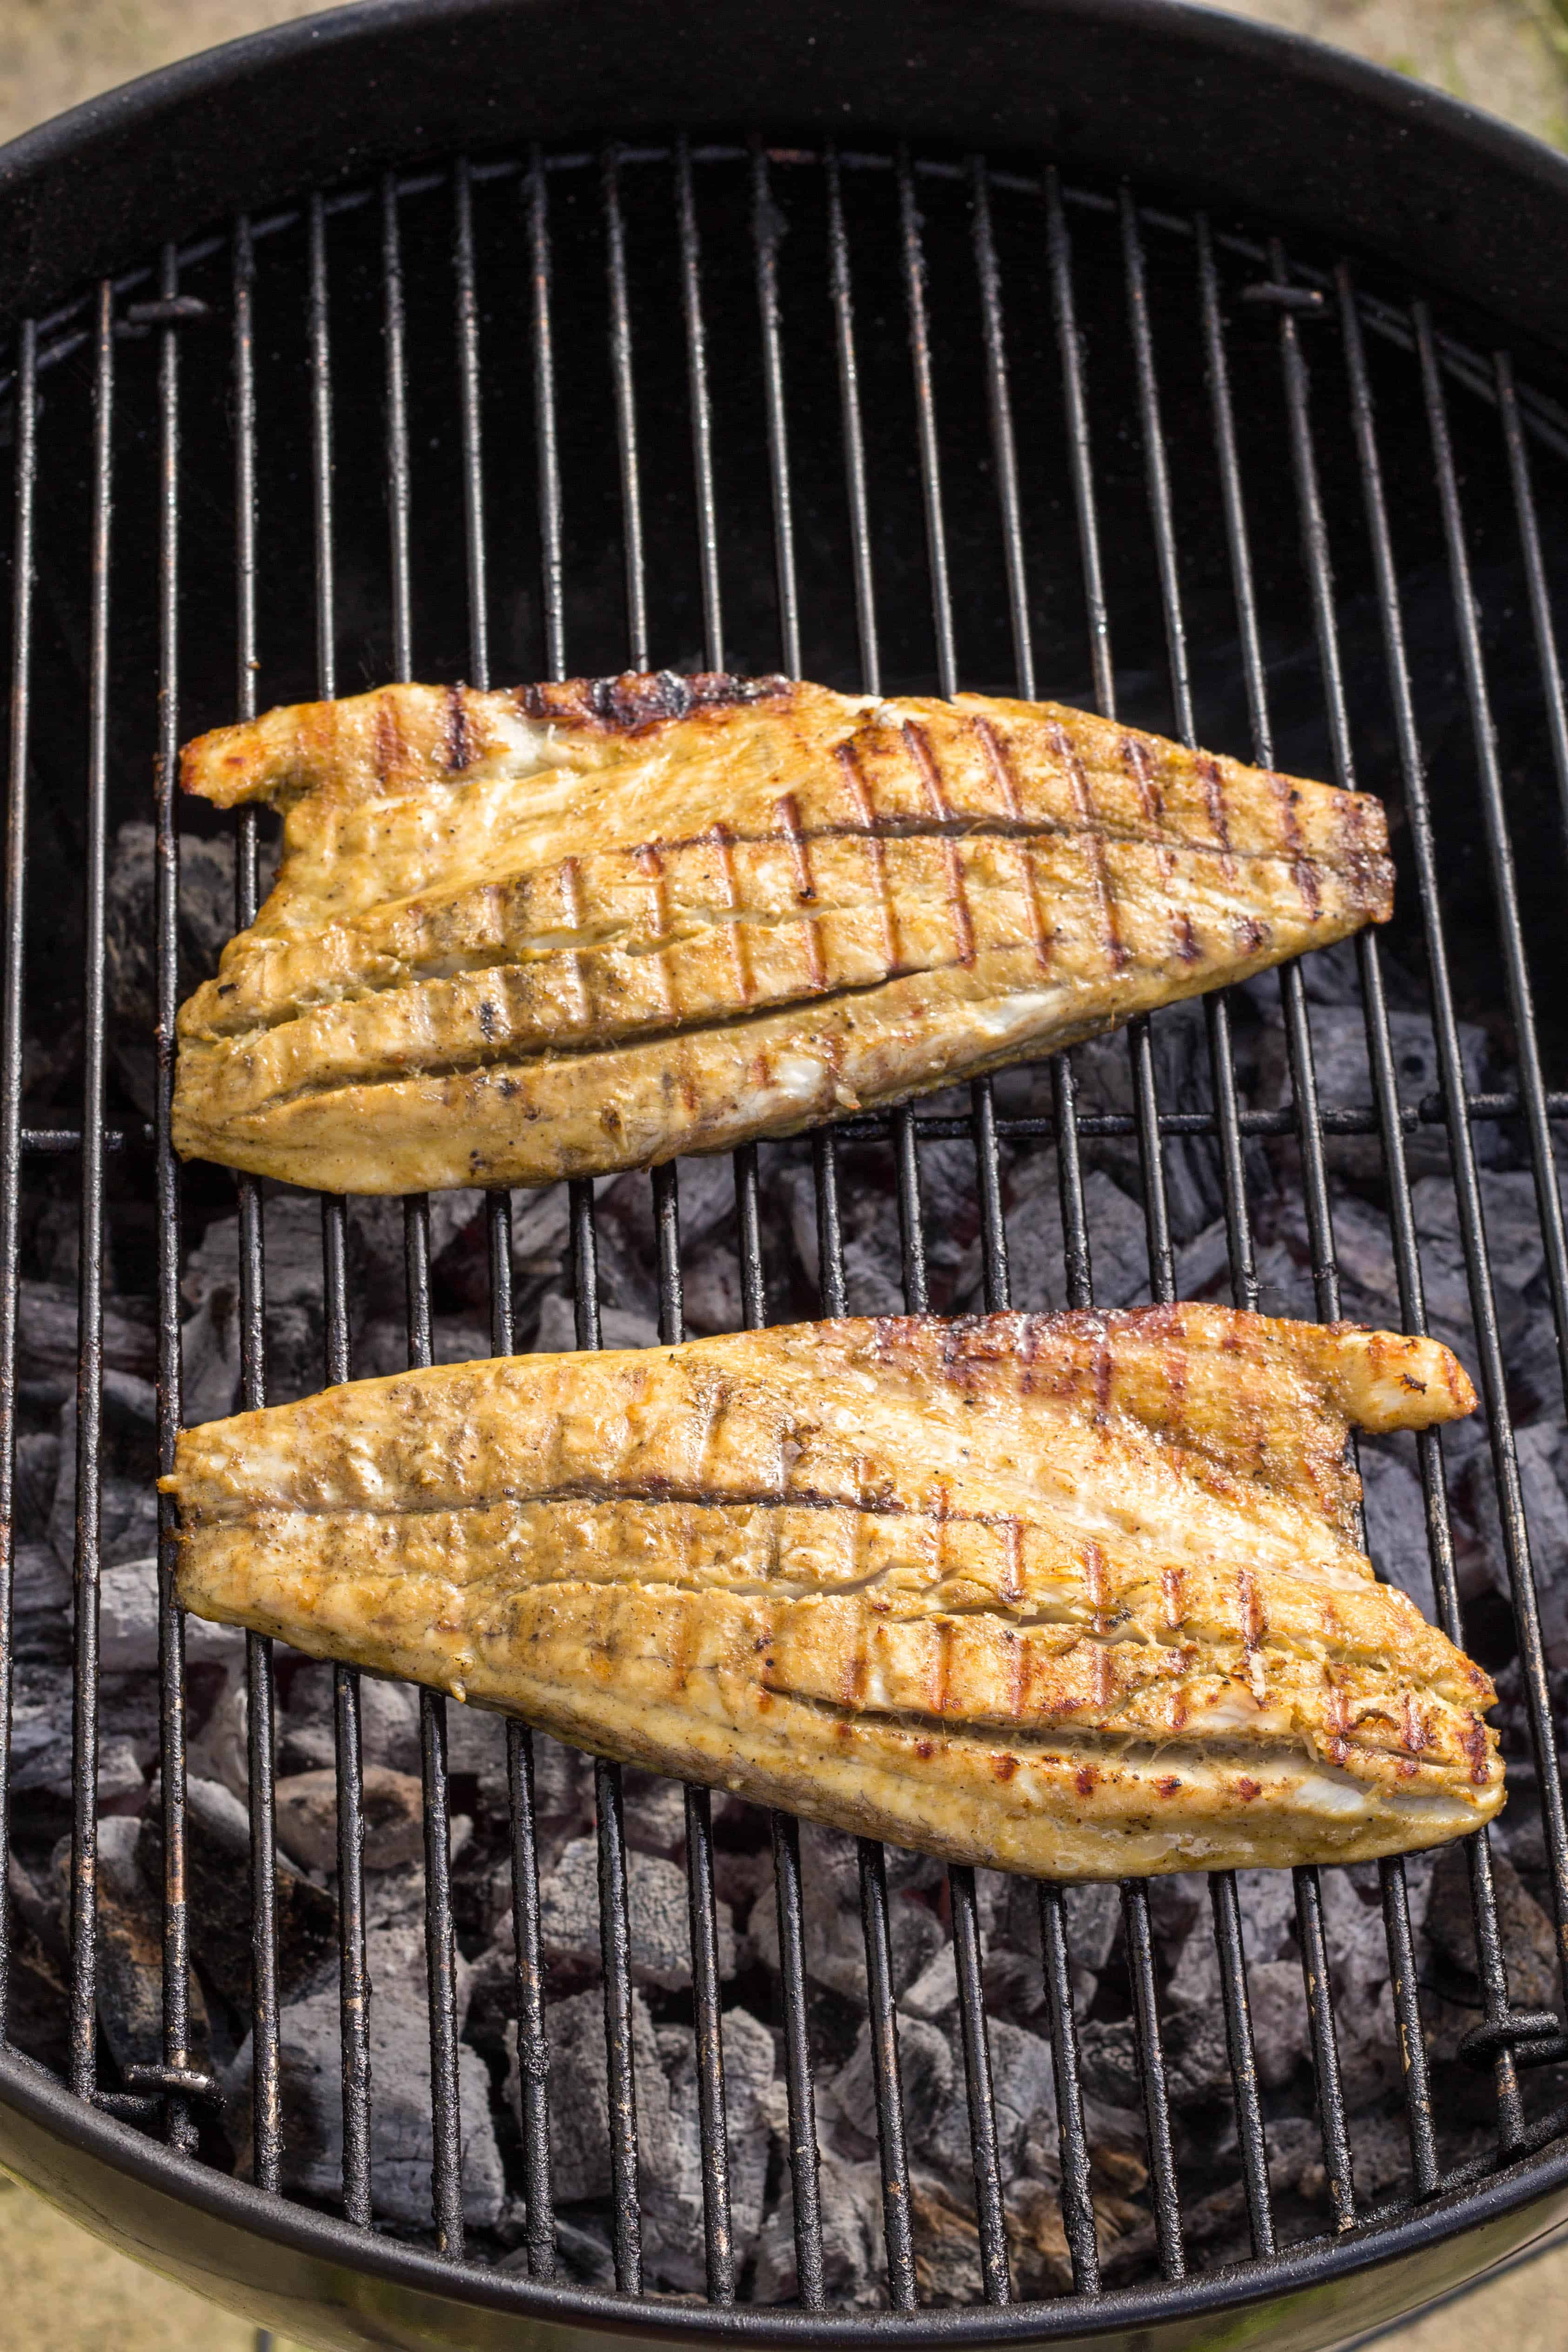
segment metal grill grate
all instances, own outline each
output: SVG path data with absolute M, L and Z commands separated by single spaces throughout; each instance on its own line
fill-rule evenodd
M 1329 1150 L 1337 1139 L 1371 1138 L 1379 1152 L 1402 1320 L 1425 1328 L 1422 1264 L 1406 1149 L 1419 1132 L 1445 1136 L 1510 1587 L 1559 1961 L 1568 1967 L 1568 1857 L 1548 1675 L 1475 1147 L 1478 1122 L 1506 1122 L 1535 1184 L 1549 1295 L 1568 1360 L 1568 1272 L 1552 1123 L 1555 1016 L 1540 1034 L 1531 961 L 1557 978 L 1548 897 L 1515 866 L 1508 810 L 1522 745 L 1542 736 L 1568 813 L 1568 728 L 1531 446 L 1557 520 L 1568 419 L 1489 358 L 1440 336 L 1424 305 L 1361 293 L 1344 265 L 1327 269 L 1054 173 L 909 156 L 678 142 L 392 175 L 160 257 L 54 318 L 24 322 L 9 386 L 15 488 L 3 1060 L 0 1060 L 0 1522 L 9 1527 L 24 1179 L 43 1154 L 80 1166 L 68 2080 L 81 2098 L 134 2116 L 194 2155 L 216 2085 L 192 2063 L 186 1872 L 186 1674 L 160 1517 L 161 1770 L 163 1806 L 163 2063 L 101 2082 L 96 1937 L 99 1579 L 107 1236 L 149 1202 L 156 1305 L 160 1467 L 181 1421 L 182 1201 L 209 1214 L 227 1179 L 181 1174 L 168 1144 L 179 994 L 177 743 L 202 725 L 384 677 L 778 666 L 829 683 L 1039 690 L 1384 793 L 1403 817 L 1401 952 L 1425 963 L 1437 1089 L 1416 1102 L 1402 1093 L 1378 938 L 1356 942 L 1370 1102 L 1320 1100 L 1302 970 L 1280 975 L 1289 1102 L 1257 1103 L 1237 1081 L 1231 1009 L 1205 999 L 1209 1108 L 1162 1110 L 1157 1015 L 1127 1036 L 1125 1107 L 1082 1101 L 1070 1056 L 1052 1069 L 1050 1116 L 1012 1112 L 985 1079 L 966 1103 L 858 1118 L 813 1139 L 820 1309 L 859 1305 L 847 1267 L 842 1194 L 870 1150 L 889 1156 L 900 1285 L 910 1310 L 931 1303 L 922 1151 L 962 1140 L 972 1150 L 984 1305 L 1014 1300 L 1004 1155 L 1049 1144 L 1057 1155 L 1068 1303 L 1092 1305 L 1092 1234 L 1083 1151 L 1107 1139 L 1135 1143 L 1147 1233 L 1148 1296 L 1177 1296 L 1165 1152 L 1203 1138 L 1215 1154 L 1232 1297 L 1260 1301 L 1249 1158 L 1265 1141 L 1295 1147 L 1317 1313 L 1340 1307 Z M 1568 2127 L 1525 2072 L 1568 2057 L 1558 2017 L 1511 2004 L 1489 1846 L 1467 1848 L 1483 2009 L 1466 2052 L 1491 2081 L 1495 2142 L 1458 2167 L 1434 2098 L 1405 1864 L 1380 1866 L 1410 2179 L 1402 2199 L 1359 2196 L 1337 2038 L 1323 1895 L 1315 1870 L 1294 1874 L 1331 2230 L 1379 2224 L 1544 2147 Z M 508 1758 L 523 2243 L 535 2279 L 554 2277 L 548 2045 L 531 1742 L 511 1727 Z M 464 2257 L 457 1944 L 446 1700 L 421 1695 L 436 2245 Z M 156 1108 L 150 1131 L 111 1106 L 105 912 L 112 821 L 138 807 L 155 754 Z M 378 2218 L 372 2158 L 359 1676 L 334 1675 L 343 2137 L 342 2213 L 367 2231 Z M 642 2292 L 637 2087 L 622 1775 L 595 1768 L 616 2287 Z M 271 1644 L 246 1643 L 251 1832 L 253 2143 L 258 2195 L 279 2192 L 286 2137 L 280 2069 Z M 712 1818 L 707 1791 L 684 1799 L 709 2299 L 742 2292 L 731 2226 Z M 795 1824 L 771 1824 L 799 2303 L 829 2309 L 814 2093 L 802 1860 Z M 858 1849 L 888 2299 L 899 2312 L 920 2301 L 884 1856 Z M 988 2053 L 981 1911 L 972 1871 L 947 1883 L 973 2164 L 974 2292 L 993 2305 L 1011 2295 L 1002 2155 Z M 1186 2242 L 1149 1889 L 1121 1890 L 1130 2010 L 1142 2087 L 1154 2263 L 1173 2284 L 1200 2258 Z M 1038 1891 L 1059 2137 L 1061 2221 L 1077 2297 L 1102 2294 L 1067 1909 L 1060 1888 Z M 1236 1879 L 1210 1883 L 1246 2215 L 1260 2282 L 1280 2258 Z M 79 1124 L 26 1123 L 23 1039 L 69 994 L 59 971 L 67 941 L 82 974 Z M 239 1178 L 238 1317 L 247 1406 L 267 1395 L 262 1188 Z M 733 1162 L 742 1319 L 766 1321 L 766 1147 Z M 348 1203 L 321 1202 L 327 1380 L 353 1371 Z M 1465 1636 L 1441 1438 L 1417 1441 L 1438 1613 Z M 660 1338 L 684 1334 L 679 1175 L 652 1177 Z M 1523 593 L 1535 661 L 1493 716 L 1500 624 L 1482 622 L 1472 550 L 1484 545 L 1488 602 Z M 434 1360 L 429 1203 L 405 1203 L 408 1359 Z M 1480 1092 L 1467 1071 L 1459 1014 L 1503 1004 L 1517 1080 Z M 600 1344 L 593 1187 L 571 1187 L 577 1342 Z M 510 1200 L 487 1202 L 492 1346 L 514 1344 Z M 1460 693 L 1441 705 L 1441 777 L 1429 785 L 1417 712 L 1419 681 L 1457 664 Z M 238 821 L 237 925 L 252 919 L 264 844 L 253 812 Z M 80 922 L 49 894 L 79 852 Z M 10 1772 L 10 1568 L 0 1583 Z M 73 673 L 85 686 L 85 734 L 58 700 Z M 0 1912 L 0 2023 L 12 1966 Z

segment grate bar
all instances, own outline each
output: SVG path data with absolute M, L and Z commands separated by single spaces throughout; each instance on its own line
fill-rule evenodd
M 727 2305 L 734 2301 L 735 2278 L 722 2059 L 721 2011 L 709 1791 L 688 1788 L 685 1809 L 709 2301 Z M 700 245 L 688 145 L 683 137 L 676 152 L 676 187 L 706 658 L 710 670 L 722 672 L 725 663 L 710 402 L 702 302 Z M 655 1213 L 659 1252 L 661 1338 L 670 1344 L 685 1336 L 680 1286 L 677 1167 L 672 1163 L 654 1172 Z M 773 470 L 777 477 L 784 451 L 775 448 Z
M 253 2169 L 258 2185 L 271 2194 L 279 2187 L 281 2128 L 277 1954 L 272 1647 L 267 1636 L 246 1634 L 247 1775 L 251 1894 Z M 237 647 L 242 718 L 254 716 L 256 688 L 256 607 L 254 330 L 253 314 L 254 259 L 248 223 L 239 223 L 234 252 L 237 541 Z M 237 1177 L 239 1321 L 242 1407 L 253 1411 L 265 1403 L 264 1230 L 259 1184 L 254 1177 Z M 259 898 L 257 814 L 248 808 L 239 814 L 236 843 L 236 929 L 253 921 Z
M 624 2293 L 640 2291 L 642 2263 L 628 1895 L 620 1766 L 595 1759 L 601 1950 L 605 2021 L 615 2265 L 617 2287 Z M 615 394 L 630 664 L 635 670 L 647 667 L 647 632 L 641 489 L 632 335 L 618 150 L 612 145 L 604 157 L 601 180 L 608 276 L 611 371 Z M 578 1347 L 597 1349 L 601 1341 L 593 1181 L 574 1181 L 571 1186 Z
M 0 975 L 0 1864 L 9 1885 L 12 1734 L 15 1445 L 16 1436 L 25 969 L 26 933 L 26 835 L 31 743 L 34 551 L 37 467 L 37 330 L 30 318 L 19 328 L 15 415 L 13 563 L 5 832 L 4 961 Z M 9 2039 L 11 1906 L 0 1901 L 0 2045 Z
M 625 227 L 620 189 L 621 152 L 613 145 L 605 151 L 602 169 L 610 313 L 610 346 L 621 485 L 629 665 L 635 671 L 646 671 L 649 661 L 640 480 Z
M 1105 602 L 1085 362 L 1078 330 L 1070 243 L 1061 211 L 1059 189 L 1054 173 L 1047 176 L 1047 230 L 1053 314 L 1068 428 L 1068 457 L 1097 706 L 1107 717 L 1115 715 L 1116 698 L 1109 621 Z M 1185 2274 L 1179 2194 L 1158 2015 L 1147 1885 L 1142 1880 L 1127 1880 L 1121 1889 L 1129 1969 L 1136 1972 L 1133 2006 L 1162 2268 L 1168 2278 Z M 1174 1296 L 1174 1276 L 1164 1188 L 1150 1033 L 1146 1022 L 1132 1024 L 1130 1034 L 1152 1285 L 1157 1295 Z M 1068 1060 L 1062 1057 L 1064 1081 L 1058 1088 L 1058 1164 L 1069 1280 L 1078 1279 L 1082 1296 L 1068 1288 L 1069 1304 L 1091 1305 L 1092 1285 L 1076 1122 L 1061 1114 L 1071 1099 Z M 1254 2121 L 1238 2083 L 1237 2119 L 1244 2144 Z M 1223 1979 L 1228 2011 L 1237 1993 L 1227 1974 Z M 1152 374 L 1140 377 L 1145 403 Z
M 1568 1333 L 1568 1271 L 1562 1207 L 1550 1135 L 1545 1123 L 1540 1057 L 1496 746 L 1444 393 L 1426 307 L 1419 302 L 1411 309 L 1453 594 L 1455 618 L 1471 714 L 1483 820 L 1541 1223 L 1560 1346 Z M 1477 1189 L 1471 1229 L 1471 1202 L 1462 1197 L 1461 1217 L 1500 1507 L 1551 1870 L 1560 1971 L 1568 1991 L 1568 1836 L 1537 1595 L 1489 1279 L 1483 1214 Z M 1471 1170 L 1475 1150 L 1468 1130 L 1453 1122 L 1449 1134 L 1462 1133 Z
M 172 1472 L 182 1407 L 180 1186 L 171 1136 L 178 981 L 179 850 L 174 812 L 179 746 L 180 371 L 177 331 L 172 326 L 162 334 L 159 359 L 159 684 L 158 743 L 154 782 L 154 952 L 157 998 L 154 1103 L 158 1324 L 157 1436 L 160 1476 Z M 174 1589 L 174 1513 L 170 1499 L 159 1495 L 158 1579 L 160 1760 L 163 1841 L 163 2064 L 172 2071 L 190 2068 L 189 1932 L 185 1879 L 185 1794 L 184 1633 Z M 164 2127 L 169 2143 L 188 2155 L 197 2141 L 186 2098 L 171 2091 L 165 2105 Z M 160 292 L 168 302 L 178 298 L 178 263 L 174 245 L 165 245 L 160 260 Z M 0 1525 L 9 1528 L 10 1496 L 0 1494 Z
M 816 2107 L 809 2040 L 804 1905 L 798 1825 L 791 1814 L 775 1810 L 770 1813 L 790 2136 L 789 2156 L 797 2294 L 802 2309 L 819 2313 L 826 2303 Z M 759 141 L 753 145 L 752 160 L 752 222 L 762 341 L 782 659 L 786 674 L 799 675 L 801 652 L 782 333 L 778 302 L 776 247 L 783 226 L 772 205 L 767 156 Z M 761 1329 L 767 1320 L 757 1146 L 746 1144 L 732 1154 L 743 1327 Z
M 777 576 L 777 592 L 783 667 L 786 676 L 799 677 L 802 658 L 789 465 L 784 364 L 777 276 L 777 247 L 784 226 L 772 201 L 768 154 L 759 138 L 752 148 L 752 217 L 763 373 Z
M 1285 306 L 1279 311 L 1279 331 L 1295 488 L 1337 782 L 1351 790 L 1354 782 L 1335 635 L 1328 549 L 1310 425 L 1306 373 L 1300 355 L 1297 314 Z M 1300 1943 L 1330 2198 L 1337 2229 L 1347 2230 L 1356 2221 L 1353 2182 L 1328 1966 L 1320 1874 L 1315 1870 L 1293 1873 Z M 1292 1090 L 1299 1115 L 1298 1138 L 1317 1309 L 1323 1322 L 1339 1319 L 1340 1286 L 1305 982 L 1299 962 L 1281 968 L 1280 982 Z M 1271 245 L 1270 266 L 1276 283 L 1286 284 L 1284 252 Z M 1260 677 L 1251 696 L 1266 718 L 1266 688 Z
M 1520 1073 L 1519 1092 L 1527 1133 L 1554 1321 L 1568 1400 L 1568 1241 L 1547 1113 L 1546 1097 L 1518 894 L 1517 874 L 1507 817 L 1477 604 L 1470 577 L 1461 504 L 1447 422 L 1447 403 L 1426 304 L 1416 304 L 1413 312 L 1453 594 L 1456 624 L 1472 721 L 1480 795 L 1507 992 Z M 1568 1934 L 1565 1930 L 1564 1958 L 1568 1965 Z M 1561 708 L 1561 677 L 1555 699 Z
M 1538 660 L 1565 835 L 1568 839 L 1568 698 L 1565 693 L 1524 427 L 1510 354 L 1500 351 L 1494 355 L 1493 367 L 1497 403 L 1504 436 Z M 1560 1352 L 1568 1345 L 1559 1326 Z M 1568 1381 L 1568 1360 L 1565 1356 L 1564 1379 Z
M 984 2008 L 982 1945 L 973 1871 L 954 1866 L 948 1871 L 954 1955 L 971 2129 L 983 2289 L 987 2303 L 1005 2304 L 1012 2300 L 989 2042 Z M 920 465 L 940 691 L 950 698 L 958 691 L 957 658 L 941 473 L 941 449 L 934 399 L 923 244 L 909 153 L 899 158 L 898 183 L 905 296 L 918 425 Z M 991 1080 L 984 1076 L 971 1084 L 982 1216 L 984 1274 L 988 1300 L 1007 1305 L 1006 1250 Z M 895 1117 L 907 1306 L 923 1311 L 928 1303 L 914 1124 L 909 1112 Z
M 426 1880 L 426 1944 L 429 2001 L 433 2148 L 432 2197 L 437 2251 L 454 2261 L 462 2258 L 464 2242 L 457 2007 L 456 1937 L 451 1901 L 447 1698 L 425 1687 L 419 1692 Z M 411 1369 L 428 1367 L 434 1361 L 430 1287 L 429 1202 L 426 1195 L 409 1195 L 404 1202 L 408 1358 Z
M 1298 504 L 1303 518 L 1302 540 L 1338 783 L 1353 790 L 1354 775 L 1338 647 L 1327 537 L 1311 433 L 1306 371 L 1301 364 L 1294 317 L 1287 307 L 1280 313 L 1280 340 Z M 1247 692 L 1258 757 L 1271 758 L 1272 736 L 1253 591 L 1250 551 L 1237 457 L 1228 378 L 1208 224 L 1198 224 L 1201 289 L 1211 348 L 1211 391 L 1225 488 L 1226 527 L 1247 663 Z M 1295 1874 L 1298 1924 L 1320 2095 L 1328 2179 L 1338 2228 L 1349 2228 L 1355 2219 L 1352 2160 L 1345 2122 L 1322 1918 L 1321 1879 L 1316 1873 Z M 1405 1864 L 1396 1857 L 1381 1864 L 1381 1885 L 1417 2194 L 1429 2192 L 1437 2177 L 1426 2053 L 1413 1964 Z M 1321 1260 L 1316 1303 L 1327 1320 L 1338 1317 L 1340 1301 L 1310 1028 L 1299 977 L 1292 982 L 1290 1046 L 1293 1086 L 1310 1131 L 1302 1166 L 1316 1260 Z M 1356 940 L 1368 1038 L 1394 1220 L 1405 1219 L 1414 1256 L 1414 1227 L 1392 1046 L 1375 939 L 1364 931 Z M 1276 248 L 1269 258 L 1282 285 L 1285 256 Z
M 545 1987 L 534 1792 L 533 1736 L 527 1727 L 510 1719 L 507 1726 L 518 2052 L 525 2216 L 525 2251 L 531 2277 L 552 2280 L 557 2270 L 550 2139 L 550 2053 L 545 2026 Z M 522 194 L 528 208 L 531 278 L 536 457 L 547 672 L 553 678 L 563 672 L 564 644 L 562 507 L 555 406 L 548 193 L 541 152 L 535 146 Z M 508 1356 L 514 1351 L 510 1195 L 498 1191 L 489 1196 L 492 1353 Z
M 74 1677 L 69 1986 L 71 2088 L 82 2098 L 93 2097 L 97 2079 L 96 1915 L 100 1527 L 103 1374 L 102 1334 L 104 1169 L 101 1131 L 106 1075 L 106 982 L 105 962 L 110 555 L 113 489 L 114 352 L 112 289 L 106 279 L 100 286 L 96 320 L 92 469 L 91 574 L 86 813 L 83 1133 L 80 1204 L 74 1580 Z
M 1339 279 L 1341 326 L 1350 383 L 1351 410 L 1363 501 L 1377 583 L 1380 615 L 1428 961 L 1434 1025 L 1441 1066 L 1449 1078 L 1460 1066 L 1460 1052 L 1439 901 L 1423 758 L 1416 728 L 1399 592 L 1384 494 L 1371 392 L 1352 281 L 1342 268 Z M 1416 1442 L 1428 1522 L 1428 1542 L 1438 1613 L 1447 1636 L 1462 1645 L 1463 1634 L 1440 1432 L 1422 1432 Z M 1483 1831 L 1466 1845 L 1487 2025 L 1494 2033 L 1507 2025 L 1507 1979 L 1501 1970 L 1489 1833 Z M 1477 1172 L 1467 1124 L 1450 1126 L 1450 1150 L 1479 1339 L 1485 1322 L 1495 1329 Z M 1413 1216 L 1405 1202 L 1394 1228 L 1403 1309 L 1420 1329 L 1426 1318 Z M 1499 2043 L 1493 2066 L 1503 2147 L 1518 2146 L 1524 2126 L 1516 2061 L 1505 2037 Z
M 913 2310 L 917 2301 L 910 2189 L 888 1910 L 885 1855 L 879 1843 L 858 1840 L 859 1892 L 868 1976 L 868 2031 L 881 2168 L 884 2231 L 890 2301 L 896 2310 Z M 851 260 L 836 157 L 829 155 L 826 171 L 829 214 L 829 265 L 837 330 L 841 429 L 849 496 L 862 685 L 876 693 L 880 660 L 870 548 L 864 444 L 858 400 Z M 830 1139 L 813 1137 L 822 1313 L 841 1317 L 847 1306 L 837 1179 L 837 1151 Z M 912 1313 L 924 1309 L 926 1291 L 919 1185 L 910 1112 L 894 1112 L 906 1305 Z

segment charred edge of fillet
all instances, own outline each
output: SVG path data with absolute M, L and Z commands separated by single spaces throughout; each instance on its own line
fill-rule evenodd
M 533 684 L 515 689 L 515 698 L 526 716 L 537 722 L 598 729 L 609 733 L 634 734 L 656 725 L 685 719 L 694 712 L 752 705 L 792 693 L 793 681 L 777 675 L 749 678 L 724 672 L 681 675 L 666 670 L 656 673 L 623 673 L 618 676 Z

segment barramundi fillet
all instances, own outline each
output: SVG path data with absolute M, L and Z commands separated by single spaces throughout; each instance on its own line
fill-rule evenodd
M 1455 1358 L 1436 1342 L 1183 1304 L 1116 1313 L 829 1321 L 640 1350 L 493 1360 L 363 1382 L 181 1433 L 169 1489 L 178 1502 L 178 1598 L 196 1614 L 279 1636 L 304 1652 L 416 1680 L 604 1754 L 955 1861 L 1067 1879 L 1369 1858 L 1454 1838 L 1488 1820 L 1504 1798 L 1488 1680 L 1363 1556 L 1348 1429 L 1418 1429 L 1469 1412 L 1474 1393 Z
M 331 1191 L 377 1193 L 594 1175 L 792 1131 L 1041 1054 L 1386 919 L 1393 898 L 1384 810 L 1375 799 L 1247 768 L 1049 703 L 852 698 L 802 682 L 659 674 L 486 692 L 395 685 L 343 702 L 289 708 L 200 739 L 184 753 L 184 787 L 223 806 L 261 802 L 283 810 L 282 866 L 263 908 L 180 1013 L 174 1140 L 182 1153 Z

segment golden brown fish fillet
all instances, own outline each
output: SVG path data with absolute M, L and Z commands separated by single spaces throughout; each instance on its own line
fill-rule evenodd
M 348 701 L 288 709 L 198 740 L 184 755 L 184 787 L 222 805 L 264 801 L 285 811 L 283 864 L 267 904 L 181 1013 L 174 1139 L 181 1152 L 333 1191 L 383 1192 L 595 1174 L 784 1133 L 1039 1054 L 1386 919 L 1393 891 L 1384 812 L 1376 800 L 1256 771 L 1057 706 L 997 700 L 873 700 L 787 681 L 658 676 L 487 692 L 395 686 Z
M 1487 1679 L 1363 1558 L 1347 1428 L 1419 1428 L 1468 1412 L 1475 1397 L 1458 1361 L 1436 1342 L 1184 1305 L 1101 1315 L 826 1322 L 641 1350 L 490 1360 L 364 1382 L 182 1433 L 172 1479 L 180 1518 L 178 1596 L 195 1613 L 282 1636 L 300 1649 L 431 1684 L 598 1751 L 954 1860 L 1066 1878 L 1372 1857 L 1460 1835 L 1495 1813 L 1504 1795 Z

